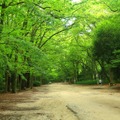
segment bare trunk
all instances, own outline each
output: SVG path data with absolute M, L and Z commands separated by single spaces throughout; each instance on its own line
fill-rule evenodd
M 27 80 L 27 82 L 26 87 L 29 88 L 30 88 L 31 83 L 30 78 L 30 73 L 28 72 L 29 73 L 25 73 L 25 77 Z
M 16 72 L 12 74 L 12 93 L 16 93 L 17 91 L 17 73 Z
M 6 69 L 5 74 L 5 92 L 8 92 L 8 73 Z

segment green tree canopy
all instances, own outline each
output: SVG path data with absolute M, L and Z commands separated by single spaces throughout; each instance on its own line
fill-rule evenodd
M 118 59 L 118 57 L 116 53 L 115 55 L 115 51 L 119 51 L 120 47 L 120 34 L 119 36 L 120 27 L 118 25 L 119 23 L 118 19 L 120 18 L 112 18 L 114 19 L 106 20 L 104 21 L 99 24 L 96 29 L 95 34 L 95 38 L 94 36 L 95 41 L 94 42 L 93 55 L 95 59 L 99 62 L 102 68 L 112 69 L 114 67 L 113 60 Z

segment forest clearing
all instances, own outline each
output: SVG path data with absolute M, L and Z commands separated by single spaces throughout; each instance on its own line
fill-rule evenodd
M 56 84 L 51 84 L 40 86 L 42 87 L 37 87 L 31 90 L 26 91 L 15 94 L 8 93 L 4 94 L 0 94 L 0 120 L 119 120 L 120 116 L 120 86 L 114 88 L 114 89 L 110 88 L 107 86 L 87 86 L 73 85 L 58 83 L 54 83 Z

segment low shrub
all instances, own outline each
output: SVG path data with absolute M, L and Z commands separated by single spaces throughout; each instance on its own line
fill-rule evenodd
M 98 80 L 81 80 L 83 81 L 79 81 L 74 84 L 88 85 L 94 85 L 98 84 Z M 102 84 L 108 84 L 110 82 L 108 80 L 104 80 L 103 82 L 102 80 Z
M 41 85 L 41 82 L 36 80 L 36 81 L 33 82 L 33 86 L 35 86 L 36 87 Z

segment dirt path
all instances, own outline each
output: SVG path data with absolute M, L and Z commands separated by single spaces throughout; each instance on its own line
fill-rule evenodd
M 15 94 L 0 94 L 0 120 L 119 120 L 120 118 L 120 91 L 113 90 L 109 89 L 105 86 L 80 86 L 64 84 L 51 84 L 49 85 L 45 85 L 41 87 L 36 88 L 30 91 L 22 92 Z

